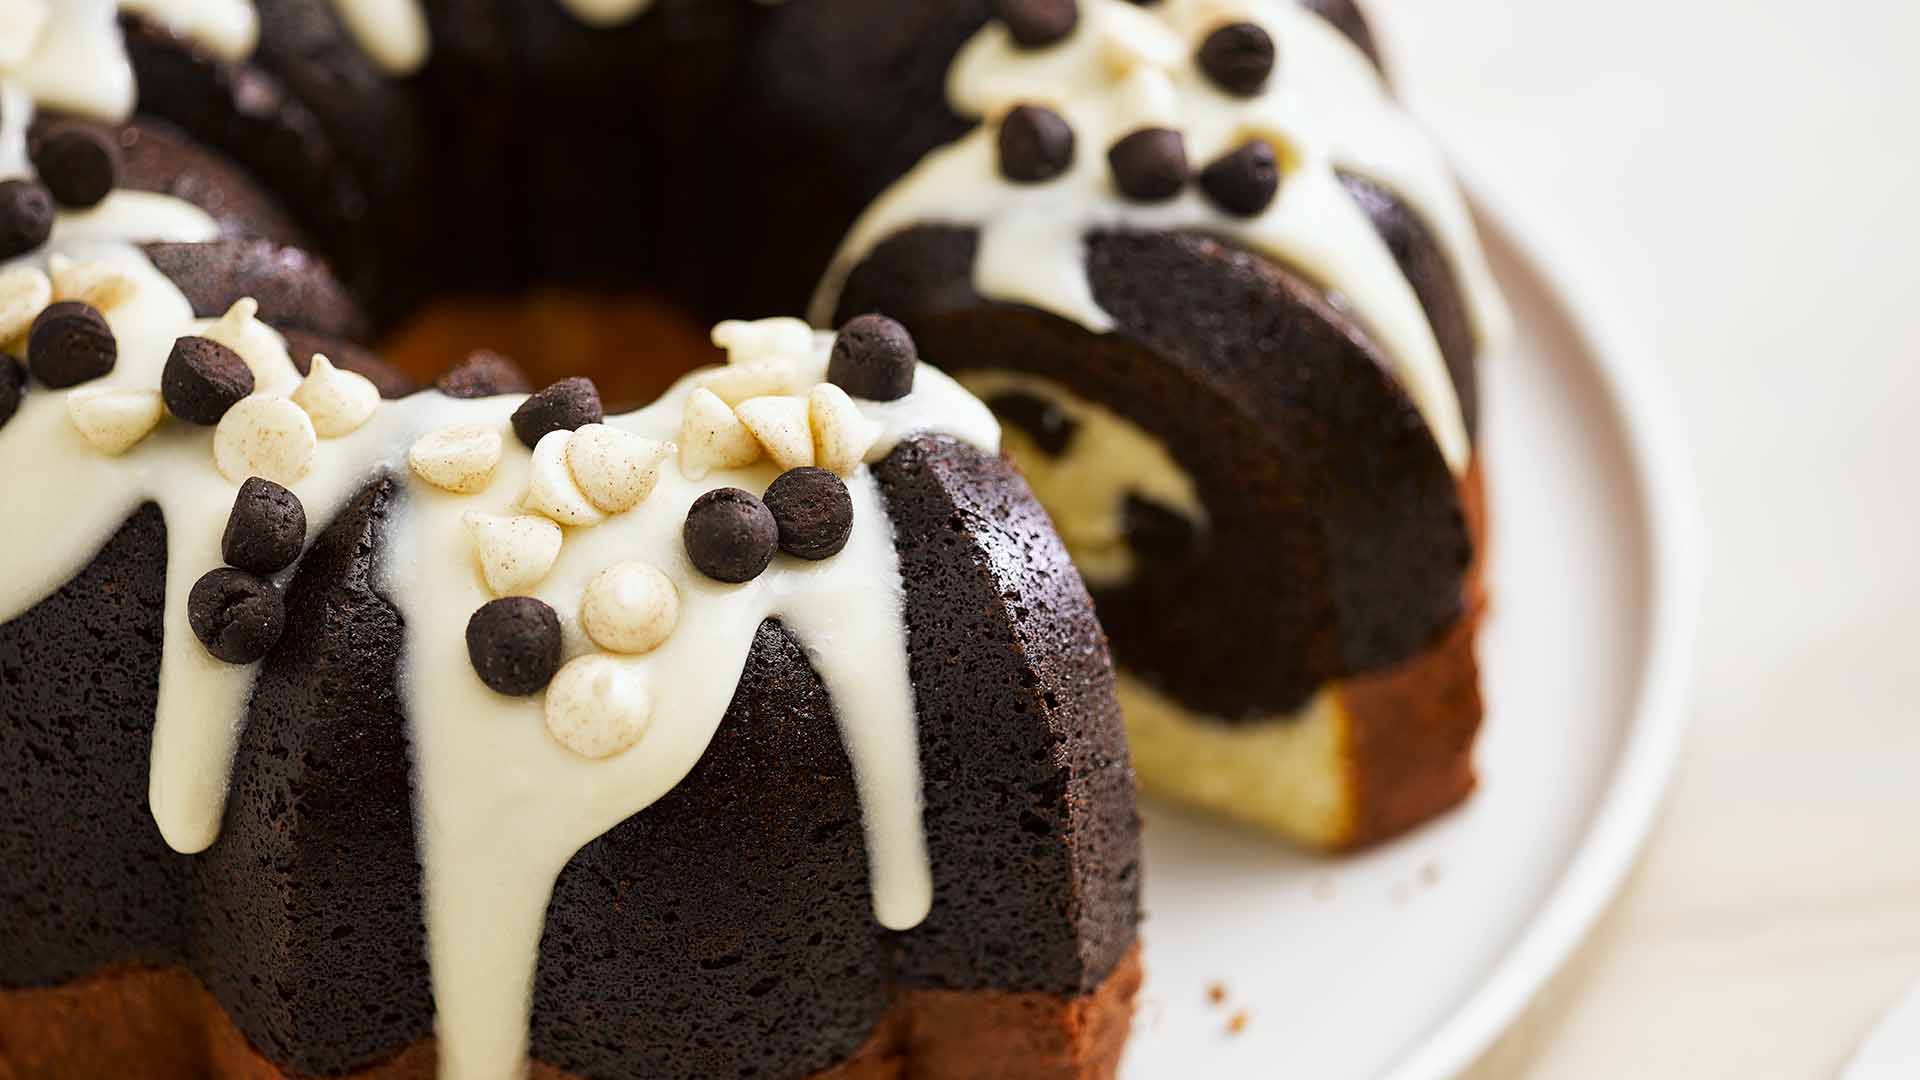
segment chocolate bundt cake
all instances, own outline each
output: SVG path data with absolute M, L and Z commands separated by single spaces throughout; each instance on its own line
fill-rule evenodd
M 1359 14 L 1341 3 L 1079 0 L 1074 20 L 1007 19 L 981 30 L 960 49 L 946 80 L 955 114 L 981 120 L 966 136 L 927 155 L 874 202 L 846 239 L 813 309 L 821 321 L 879 310 L 905 323 L 925 355 L 989 401 L 1008 426 L 1008 442 L 1086 577 L 1113 643 L 1132 748 L 1144 787 L 1331 848 L 1362 846 L 1397 834 L 1460 801 L 1474 784 L 1470 753 L 1481 715 L 1472 639 L 1480 611 L 1476 359 L 1502 336 L 1505 317 L 1464 208 L 1439 159 L 1387 94 Z M 1030 15 L 1057 5 L 1008 5 Z
M 648 408 L 609 416 L 592 381 L 566 378 L 529 395 L 509 361 L 479 355 L 420 392 L 361 342 L 379 322 L 304 244 L 350 244 L 301 194 L 210 145 L 225 127 L 269 139 L 302 98 L 244 63 L 214 59 L 219 27 L 171 44 L 181 64 L 217 70 L 242 110 L 122 116 L 131 102 L 192 89 L 157 64 L 158 26 L 78 0 L 41 9 L 27 47 L 0 66 L 0 452 L 14 509 L 0 590 L 0 1076 L 515 1076 L 876 1076 L 1100 1077 L 1114 1071 L 1137 990 L 1138 839 L 1111 665 L 1085 589 L 1024 481 L 1000 456 L 993 416 L 895 334 L 817 335 L 795 319 L 723 324 L 713 332 L 729 363 L 688 375 Z
M 0 7 L 0 437 L 24 519 L 10 535 L 0 601 L 0 1075 L 509 1075 L 526 1059 L 540 1075 L 1106 1075 L 1120 1052 L 1135 986 L 1136 835 L 1105 647 L 1067 550 L 1095 588 L 1145 785 L 1329 848 L 1383 840 L 1464 798 L 1480 710 L 1473 656 L 1481 551 L 1474 364 L 1500 337 L 1501 310 L 1440 160 L 1389 101 L 1367 26 L 1348 0 L 653 0 L 11 0 Z M 678 382 L 656 405 L 607 419 L 585 371 L 621 401 L 711 358 L 686 326 L 805 307 L 840 348 L 784 322 L 724 325 L 728 366 Z M 517 332 L 528 370 L 480 353 L 415 391 L 473 322 Z M 1066 545 L 998 456 L 996 426 L 919 356 L 985 396 Z M 403 371 L 368 346 L 401 328 Z M 542 289 L 542 317 L 504 300 Z

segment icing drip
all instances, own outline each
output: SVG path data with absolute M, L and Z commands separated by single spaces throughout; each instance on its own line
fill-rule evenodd
M 426 61 L 430 48 L 430 35 L 426 15 L 420 0 L 332 0 L 342 22 L 367 54 L 379 67 L 390 75 L 403 76 L 417 71 Z
M 1436 233 L 1462 282 L 1483 347 L 1503 338 L 1508 318 L 1475 239 L 1470 217 L 1429 140 L 1394 102 L 1369 60 L 1323 19 L 1286 0 L 1170 0 L 1146 10 L 1121 0 L 1082 0 L 1080 26 L 1067 40 L 1046 49 L 1021 50 L 999 22 L 986 26 L 964 47 L 949 73 L 948 93 L 957 112 L 987 120 L 966 137 L 931 154 L 870 207 L 846 239 L 814 302 L 815 321 L 829 320 L 846 276 L 879 242 L 904 229 L 926 221 L 965 224 L 980 230 L 973 285 L 982 296 L 1032 305 L 1105 333 L 1114 323 L 1094 298 L 1085 263 L 1084 235 L 1105 228 L 1200 230 L 1219 234 L 1285 263 L 1342 298 L 1381 346 L 1455 472 L 1463 471 L 1471 452 L 1461 412 L 1437 342 L 1417 297 L 1370 221 L 1339 182 L 1342 170 L 1372 178 L 1406 199 Z M 1191 183 L 1177 198 L 1156 205 L 1125 201 L 1114 188 L 1104 154 L 1119 137 L 1148 124 L 1178 128 L 1196 169 L 1255 136 L 1273 142 L 1284 172 L 1277 199 L 1257 217 L 1232 218 L 1215 209 Z M 1045 184 L 1015 184 L 1000 172 L 996 148 L 997 117 L 1022 101 L 1044 103 L 1064 116 L 1076 135 L 1075 161 L 1065 174 Z M 1253 98 L 1232 98 L 1203 77 L 1191 58 L 1201 38 L 1223 22 L 1256 21 L 1273 37 L 1280 61 L 1266 89 Z
M 120 9 L 147 16 L 175 33 L 194 41 L 226 60 L 239 61 L 250 55 L 257 44 L 259 28 L 257 14 L 252 0 L 119 0 Z

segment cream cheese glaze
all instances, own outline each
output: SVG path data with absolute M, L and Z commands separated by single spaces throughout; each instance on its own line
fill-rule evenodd
M 1144 10 L 1124 0 L 1081 0 L 1079 25 L 1067 39 L 1048 48 L 1020 49 L 1002 23 L 989 23 L 964 46 L 948 74 L 948 96 L 957 113 L 986 121 L 965 137 L 932 153 L 869 207 L 843 244 L 811 308 L 816 322 L 829 321 L 848 273 L 882 240 L 918 223 L 954 223 L 980 230 L 972 283 L 981 296 L 1031 305 L 1104 333 L 1114 324 L 1092 295 L 1083 237 L 1099 229 L 1190 229 L 1219 234 L 1288 265 L 1342 299 L 1384 351 L 1455 473 L 1464 472 L 1471 450 L 1460 406 L 1425 311 L 1384 241 L 1338 179 L 1343 170 L 1374 179 L 1406 199 L 1435 233 L 1463 286 L 1483 353 L 1507 336 L 1508 316 L 1477 244 L 1469 214 L 1432 143 L 1392 99 L 1372 62 L 1325 20 L 1288 0 L 1168 0 Z M 1196 169 L 1254 136 L 1273 142 L 1284 171 L 1277 199 L 1255 218 L 1234 218 L 1211 206 L 1193 185 L 1168 203 L 1144 204 L 1123 199 L 1111 183 L 1105 150 L 1125 134 L 1148 125 L 1179 129 Z M 1018 103 L 1039 103 L 1059 111 L 1076 134 L 1075 161 L 1063 175 L 1042 184 L 1015 184 L 999 171 L 995 132 L 1001 114 Z M 1192 58 L 1206 32 L 1233 21 L 1255 21 L 1273 37 L 1279 59 L 1266 89 L 1250 99 L 1230 96 L 1205 79 Z
M 802 645 L 831 695 L 863 805 L 876 921 L 903 930 L 923 920 L 932 902 L 900 572 L 890 518 L 870 467 L 858 463 L 845 478 L 854 506 L 854 531 L 844 551 L 819 563 L 783 558 L 745 586 L 715 583 L 690 566 L 679 539 L 687 508 L 702 492 L 727 485 L 762 491 L 778 471 L 767 461 L 688 478 L 670 457 L 643 503 L 594 527 L 568 529 L 557 562 L 532 591 L 561 613 L 569 658 L 594 651 L 577 618 L 585 583 L 610 564 L 639 558 L 665 571 L 679 592 L 680 617 L 672 636 L 645 656 L 612 658 L 650 691 L 654 718 L 635 747 L 600 762 L 577 756 L 547 734 L 538 697 L 509 698 L 485 689 L 472 669 L 462 633 L 468 616 L 491 597 L 462 519 L 471 510 L 518 513 L 533 455 L 510 434 L 516 396 L 463 401 L 431 391 L 380 404 L 357 430 L 318 442 L 311 468 L 291 482 L 319 533 L 349 499 L 381 473 L 409 481 L 408 450 L 422 436 L 458 424 L 500 430 L 506 450 L 483 490 L 462 496 L 410 481 L 393 514 L 379 575 L 407 628 L 401 677 L 412 741 L 430 956 L 443 1077 L 505 1078 L 522 1074 L 540 930 L 555 877 L 578 848 L 669 792 L 698 761 L 724 714 L 760 623 L 779 618 Z M 149 796 L 161 834 L 179 852 L 199 852 L 216 841 L 256 668 L 221 663 L 205 653 L 188 624 L 186 597 L 195 579 L 221 563 L 221 535 L 238 486 L 215 466 L 215 430 L 167 420 L 119 456 L 105 455 L 77 432 L 67 406 L 76 392 L 156 389 L 174 339 L 191 333 L 214 337 L 238 351 L 255 375 L 255 398 L 288 398 L 302 382 L 283 338 L 242 303 L 221 319 L 196 319 L 186 298 L 137 246 L 144 241 L 209 242 L 219 229 L 203 211 L 172 197 L 118 190 L 92 211 L 60 214 L 49 244 L 0 268 L 47 267 L 54 256 L 123 275 L 132 287 L 104 312 L 119 346 L 111 374 L 65 392 L 34 385 L 0 433 L 0 472 L 7 474 L 18 526 L 0 535 L 0 622 L 17 616 L 75 576 L 128 516 L 149 501 L 161 507 L 168 539 L 161 664 Z M 77 0 L 59 10 L 23 64 L 0 71 L 0 176 L 29 176 L 25 131 L 41 101 L 111 118 L 126 110 L 114 87 L 131 82 L 111 4 Z M 946 375 L 923 365 L 907 398 L 856 405 L 879 434 L 864 460 L 876 462 L 908 435 L 940 432 L 995 451 L 1000 432 L 990 413 Z M 608 425 L 661 441 L 677 438 L 686 400 L 711 373 L 693 373 L 647 409 L 607 419 Z M 736 360 L 779 362 L 798 389 L 824 380 L 833 335 L 800 336 L 801 351 Z

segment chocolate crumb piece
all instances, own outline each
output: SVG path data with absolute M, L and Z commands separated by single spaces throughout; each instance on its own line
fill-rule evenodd
M 8 259 L 29 253 L 44 245 L 50 235 L 55 213 L 55 205 L 52 195 L 45 186 L 33 181 L 16 179 L 0 182 L 0 259 Z
M 477 610 L 470 619 L 465 633 L 470 660 L 478 677 L 492 690 L 507 696 L 524 696 L 539 692 L 549 684 L 561 665 L 563 634 L 556 611 L 542 601 L 529 597 L 510 597 L 493 600 Z
M 1114 143 L 1107 153 L 1115 184 L 1126 198 L 1141 202 L 1159 202 L 1173 198 L 1185 186 L 1190 174 L 1183 137 L 1179 132 L 1168 128 L 1149 127 L 1134 131 Z
M 1235 1012 L 1230 1018 L 1227 1025 L 1227 1031 L 1229 1035 L 1237 1036 L 1243 1033 L 1247 1027 L 1250 1019 L 1248 1011 L 1243 1009 Z
M 191 589 L 188 601 L 189 622 L 193 631 L 212 656 L 229 663 L 249 664 L 264 658 L 279 640 L 284 627 L 284 601 L 274 583 L 240 569 L 225 567 L 208 572 Z
M 777 524 L 779 549 L 801 559 L 817 561 L 836 555 L 844 548 L 850 536 L 853 518 L 853 507 L 849 492 L 839 477 L 827 470 L 815 467 L 802 467 L 785 472 L 768 487 L 763 502 Z
M 552 384 L 529 397 L 512 415 L 511 420 L 515 433 L 528 448 L 535 448 L 542 437 L 556 430 L 571 431 L 588 424 L 599 423 L 604 419 L 604 410 L 595 384 L 588 378 L 575 376 Z
M 1077 25 L 1079 17 L 1078 0 L 997 0 L 996 9 L 999 18 L 1006 24 L 1015 43 L 1023 48 L 1040 48 L 1058 43 L 1071 34 Z
M 986 403 L 996 415 L 1031 438 L 1042 452 L 1057 458 L 1065 453 L 1078 431 L 1079 424 L 1056 404 L 1034 395 L 1022 392 L 1008 392 L 991 397 Z
M 222 556 L 229 565 L 261 575 L 270 575 L 288 567 L 298 558 L 305 545 L 307 520 L 303 505 L 295 494 L 281 485 L 260 477 L 251 477 L 242 484 L 237 494 L 222 540 Z
M 49 305 L 33 322 L 28 339 L 28 363 L 34 377 L 49 387 L 63 389 L 96 379 L 112 372 L 117 359 L 117 342 L 109 325 L 98 310 L 80 301 L 64 301 Z
M 469 399 L 516 393 L 530 393 L 533 389 L 530 381 L 518 365 L 508 357 L 494 351 L 482 349 L 472 352 L 462 361 L 442 374 L 434 386 L 449 397 Z
M 1018 183 L 1038 183 L 1053 179 L 1068 169 L 1074 159 L 1075 139 L 1074 132 L 1061 115 L 1051 109 L 1035 105 L 1017 105 L 1006 114 L 998 131 L 997 142 L 1001 171 L 1009 179 Z
M 24 368 L 11 356 L 0 354 L 0 427 L 10 420 L 17 410 L 26 391 L 26 376 Z
M 223 344 L 205 337 L 185 336 L 176 340 L 162 372 L 161 383 L 162 397 L 169 411 L 178 418 L 190 423 L 206 426 L 216 425 L 230 408 L 253 392 L 255 381 L 252 371 L 238 354 Z
M 59 128 L 42 139 L 31 157 L 40 179 L 58 204 L 83 210 L 97 205 L 118 185 L 121 172 L 121 158 L 118 144 L 103 132 L 87 127 L 72 125 Z
M 878 401 L 898 400 L 912 391 L 919 358 L 914 340 L 899 322 L 881 315 L 869 314 L 850 319 L 839 331 L 832 349 L 827 379 L 854 397 Z
M 721 488 L 702 495 L 690 508 L 683 530 L 683 541 L 692 563 L 706 576 L 726 583 L 741 583 L 754 579 L 768 567 L 779 541 L 779 527 L 765 504 L 748 492 L 735 488 Z
M 1253 140 L 1222 156 L 1201 171 L 1198 183 L 1203 193 L 1220 209 L 1235 216 L 1252 217 L 1264 211 L 1277 194 L 1280 178 L 1276 156 L 1270 143 L 1264 140 Z
M 1208 985 L 1206 992 L 1208 1002 L 1212 1005 L 1217 1006 L 1222 1004 L 1227 1000 L 1228 990 L 1223 982 L 1215 982 Z
M 1196 55 L 1197 64 L 1206 76 L 1226 93 L 1248 98 L 1259 93 L 1269 78 L 1275 63 L 1276 51 L 1272 37 L 1256 23 L 1236 22 L 1217 28 L 1205 38 Z

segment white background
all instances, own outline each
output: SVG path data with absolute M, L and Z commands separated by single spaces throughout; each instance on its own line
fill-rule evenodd
M 1470 173 L 1531 212 L 1618 323 L 1616 337 L 1662 369 L 1690 439 L 1708 538 L 1709 584 L 1699 663 L 1697 721 L 1669 810 L 1626 896 L 1575 963 L 1470 1077 L 1829 1077 L 1920 968 L 1920 5 L 1890 0 L 1370 0 L 1400 89 Z

